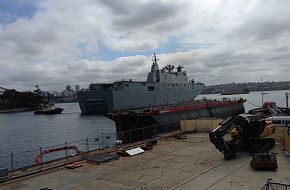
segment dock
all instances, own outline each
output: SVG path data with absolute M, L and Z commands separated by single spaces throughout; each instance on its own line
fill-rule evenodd
M 280 183 L 290 184 L 290 179 L 289 175 L 290 167 L 290 159 L 283 150 L 282 144 L 277 143 L 275 147 L 271 152 L 277 153 L 278 169 L 275 171 L 256 171 L 250 167 L 251 154 L 244 152 L 240 152 L 234 160 L 225 161 L 222 154 L 211 144 L 208 137 L 208 133 L 188 133 L 185 138 L 177 138 L 173 137 L 158 140 L 157 145 L 141 154 L 133 156 L 119 157 L 119 159 L 97 165 L 93 163 L 82 162 L 83 166 L 72 170 L 61 167 L 53 170 L 6 182 L 0 185 L 0 190 L 8 190 L 12 189 L 23 190 L 33 189 L 37 190 L 42 189 L 64 190 L 99 189 L 111 190 L 118 189 L 152 189 L 156 190 L 171 189 L 181 190 L 192 189 L 259 189 L 267 182 L 268 177 Z

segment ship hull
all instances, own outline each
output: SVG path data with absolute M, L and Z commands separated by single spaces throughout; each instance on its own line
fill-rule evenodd
M 192 83 L 186 84 L 188 86 L 183 86 L 181 91 L 180 86 L 170 86 L 170 88 L 167 88 L 167 84 L 156 83 L 128 82 L 124 88 L 119 90 L 115 89 L 109 89 L 100 91 L 94 90 L 79 91 L 77 94 L 79 104 L 82 114 L 105 114 L 109 112 L 129 110 L 130 109 L 138 109 L 142 108 L 155 107 L 163 105 L 175 104 L 194 100 L 194 98 L 200 94 L 205 85 Z M 155 91 L 148 90 L 149 87 L 154 87 Z
M 180 129 L 180 120 L 188 120 L 202 118 L 224 118 L 229 116 L 238 114 L 245 113 L 245 109 L 243 105 L 243 101 L 228 101 L 226 102 L 221 102 L 201 103 L 188 106 L 181 106 L 167 109 L 155 110 L 151 112 L 146 112 L 140 113 L 140 111 L 121 112 L 117 113 L 109 114 L 106 116 L 115 121 L 116 128 L 118 135 L 119 140 L 121 140 L 125 143 L 151 138 L 157 134 Z

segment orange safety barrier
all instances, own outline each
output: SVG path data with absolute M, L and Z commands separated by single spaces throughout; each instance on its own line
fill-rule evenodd
M 78 154 L 79 154 L 82 152 L 75 146 L 67 146 L 63 147 L 53 148 L 45 150 L 44 150 L 35 158 L 35 162 L 36 164 L 40 164 L 41 163 L 41 159 L 43 156 L 44 155 L 48 153 L 50 153 L 58 151 L 71 149 L 75 151 L 77 155 Z

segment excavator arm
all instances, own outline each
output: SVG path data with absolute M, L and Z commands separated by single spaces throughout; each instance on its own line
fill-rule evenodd
M 210 140 L 215 146 L 218 150 L 224 154 L 224 160 L 230 160 L 235 158 L 238 151 L 243 150 L 247 150 L 251 152 L 264 152 L 272 148 L 275 144 L 275 140 L 271 138 L 260 138 L 260 134 L 264 131 L 265 126 L 259 117 L 259 119 L 252 116 L 248 116 L 244 114 L 242 115 L 238 115 L 225 119 L 216 129 L 209 133 Z M 236 129 L 239 134 L 233 137 L 229 140 L 225 140 L 224 137 L 227 133 L 231 131 L 232 129 Z
M 210 140 L 220 152 L 222 152 L 224 155 L 225 160 L 229 160 L 235 158 L 236 156 L 237 149 L 234 145 L 234 140 L 232 141 L 228 141 L 224 140 L 223 136 L 228 133 L 231 129 L 235 128 L 235 126 L 234 124 L 237 118 L 237 116 L 233 116 L 233 117 L 228 118 L 225 120 L 213 131 L 209 133 Z

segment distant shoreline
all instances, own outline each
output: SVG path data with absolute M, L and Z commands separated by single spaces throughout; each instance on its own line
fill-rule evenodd
M 28 111 L 32 111 L 35 109 L 29 108 L 16 108 L 12 109 L 8 109 L 0 110 L 0 113 L 10 113 L 23 112 Z
M 213 93 L 207 92 L 208 93 L 205 92 L 201 92 L 200 95 L 214 94 L 227 95 L 243 94 L 249 94 L 247 93 L 241 93 L 227 94 L 222 94 L 222 92 L 217 92 Z M 281 90 L 259 90 L 249 91 L 249 93 L 254 92 L 264 92 L 279 91 L 288 91 L 286 90 L 290 91 L 290 89 L 283 89 Z

